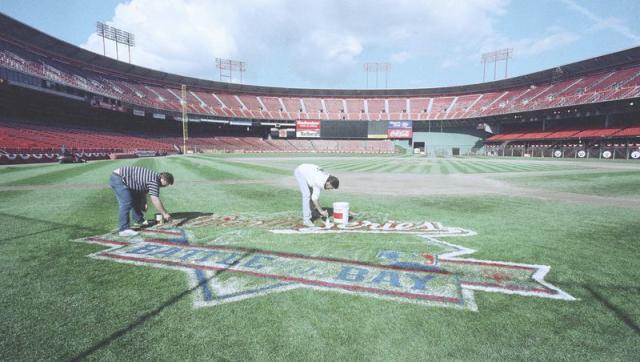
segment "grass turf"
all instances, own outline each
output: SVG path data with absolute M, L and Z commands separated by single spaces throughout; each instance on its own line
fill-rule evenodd
M 349 195 L 338 192 L 324 192 L 322 203 L 348 199 L 354 210 L 391 219 L 414 221 L 429 220 L 476 231 L 476 236 L 445 240 L 478 251 L 469 258 L 549 265 L 552 269 L 546 280 L 575 296 L 575 302 L 475 291 L 478 312 L 426 306 L 325 291 L 298 289 L 195 310 L 184 272 L 91 259 L 86 256 L 106 248 L 70 241 L 78 238 L 110 232 L 115 226 L 117 203 L 106 185 L 110 171 L 121 164 L 133 164 L 175 172 L 176 185 L 162 190 L 162 198 L 170 212 L 210 212 L 268 217 L 274 213 L 294 217 L 299 205 L 299 193 L 293 189 L 237 181 L 288 177 L 300 159 L 266 161 L 256 167 L 222 157 L 197 157 L 91 162 L 84 165 L 53 165 L 0 168 L 0 185 L 38 185 L 32 188 L 0 191 L 0 221 L 4 226 L 0 246 L 1 329 L 0 352 L 1 360 L 51 360 L 55 359 L 138 360 L 415 360 L 419 359 L 636 360 L 640 353 L 637 297 L 640 291 L 639 232 L 636 210 L 498 196 L 460 196 L 418 197 Z M 220 235 L 231 245 L 315 255 L 372 260 L 378 248 L 419 251 L 425 246 L 415 237 L 320 236 L 311 238 L 285 237 L 251 229 L 213 230 L 198 242 L 206 243 Z M 499 163 L 487 160 L 415 162 L 410 158 L 351 158 L 339 161 L 319 160 L 327 169 L 366 172 L 437 172 L 525 172 L 543 165 Z M 602 179 L 582 177 L 586 189 L 598 193 Z M 611 174 L 612 179 L 634 177 L 633 173 Z M 544 169 L 561 173 L 564 167 L 544 165 Z M 527 187 L 540 187 L 536 175 Z M 629 187 L 624 196 L 638 196 Z

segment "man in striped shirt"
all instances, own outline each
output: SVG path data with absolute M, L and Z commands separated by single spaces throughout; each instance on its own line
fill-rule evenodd
M 147 203 L 146 194 L 148 193 L 153 204 L 167 222 L 172 217 L 165 209 L 159 197 L 160 187 L 164 187 L 173 184 L 173 174 L 166 172 L 159 173 L 142 167 L 125 166 L 114 170 L 110 178 L 110 186 L 114 191 L 119 204 L 119 217 L 118 219 L 120 236 L 136 236 L 138 233 L 130 228 L 129 213 L 131 213 L 135 222 L 143 225 L 146 223 L 143 212 L 147 210 Z

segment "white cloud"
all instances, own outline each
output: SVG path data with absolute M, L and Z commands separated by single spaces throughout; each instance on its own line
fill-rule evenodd
M 497 17 L 505 14 L 508 0 L 456 0 L 447 1 L 373 0 L 366 2 L 351 0 L 235 0 L 132 0 L 117 6 L 114 17 L 107 23 L 135 34 L 137 45 L 132 51 L 133 62 L 138 65 L 169 72 L 212 79 L 216 73 L 214 59 L 218 57 L 242 60 L 247 63 L 248 70 L 245 81 L 256 84 L 272 84 L 296 86 L 335 86 L 350 77 L 361 77 L 363 62 L 392 60 L 396 64 L 415 59 L 441 59 L 451 56 L 452 43 L 456 47 L 455 56 L 459 58 L 477 52 L 479 45 L 497 36 L 494 26 Z M 82 46 L 102 54 L 102 41 L 93 33 Z M 277 84 L 284 77 L 297 84 Z M 115 55 L 113 44 L 107 44 L 108 54 Z

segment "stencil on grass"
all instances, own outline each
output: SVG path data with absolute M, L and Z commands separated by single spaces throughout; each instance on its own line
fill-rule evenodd
M 194 307 L 204 307 L 242 300 L 277 292 L 283 292 L 301 288 L 338 292 L 416 304 L 475 310 L 474 291 L 478 290 L 568 300 L 575 298 L 543 280 L 549 266 L 509 263 L 460 258 L 473 250 L 442 241 L 440 237 L 468 236 L 476 233 L 461 228 L 447 227 L 437 222 L 357 221 L 342 226 L 299 228 L 292 217 L 265 219 L 240 215 L 226 216 L 214 214 L 188 221 L 178 221 L 173 225 L 146 229 L 137 237 L 125 238 L 112 234 L 85 238 L 78 241 L 108 245 L 109 249 L 90 255 L 98 259 L 180 270 L 188 272 L 190 285 L 194 293 Z M 394 250 L 391 238 L 388 247 L 377 251 L 373 260 L 314 255 L 250 248 L 221 243 L 220 228 L 224 231 L 239 227 L 260 229 L 286 237 L 292 235 L 311 238 L 319 234 L 333 235 L 337 238 L 348 238 L 351 232 L 387 238 L 395 234 L 411 234 L 421 239 L 420 252 Z M 202 246 L 189 243 L 196 231 L 205 225 L 217 230 Z

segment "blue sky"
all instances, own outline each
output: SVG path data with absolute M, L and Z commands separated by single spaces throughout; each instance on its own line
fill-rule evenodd
M 132 63 L 149 68 L 206 79 L 219 80 L 219 72 L 215 67 L 215 57 L 242 60 L 248 65 L 242 82 L 257 85 L 308 88 L 367 88 L 363 64 L 370 62 L 391 63 L 387 88 L 425 88 L 478 83 L 482 81 L 483 67 L 480 59 L 481 53 L 504 48 L 514 48 L 513 58 L 509 62 L 509 76 L 518 76 L 640 45 L 640 0 L 581 0 L 458 0 L 436 1 L 384 0 L 355 1 L 351 0 L 184 0 L 0 0 L 0 12 L 65 41 L 102 54 L 102 41 L 95 34 L 95 22 L 101 21 L 135 34 L 137 45 L 132 51 Z M 498 64 L 497 79 L 504 78 L 504 62 Z M 369 88 L 376 88 L 375 73 L 369 73 Z M 107 55 L 115 57 L 115 46 L 107 43 Z M 380 72 L 377 88 L 385 88 L 384 75 Z M 488 64 L 486 78 L 493 79 L 493 64 Z M 126 54 L 120 47 L 120 57 L 126 59 Z

